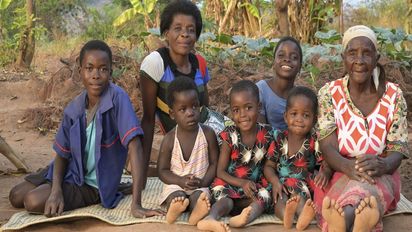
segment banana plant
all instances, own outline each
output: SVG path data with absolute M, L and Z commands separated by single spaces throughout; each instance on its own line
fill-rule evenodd
M 153 26 L 153 22 L 150 18 L 149 14 L 153 12 L 154 9 L 157 2 L 157 0 L 130 0 L 131 5 L 132 3 L 132 8 L 130 8 L 126 10 L 119 16 L 114 20 L 113 24 L 115 27 L 119 27 L 123 25 L 127 22 L 133 19 L 139 15 L 143 15 L 144 17 L 146 28 L 147 29 L 151 28 Z
M 7 8 L 12 1 L 13 0 L 0 0 L 0 10 L 3 10 Z

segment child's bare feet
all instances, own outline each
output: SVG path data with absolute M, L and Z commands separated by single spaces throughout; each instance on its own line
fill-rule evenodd
M 375 227 L 379 220 L 380 216 L 376 198 L 373 196 L 369 197 L 371 198 L 366 198 L 361 201 L 359 205 L 355 211 L 356 215 L 355 216 L 353 231 L 356 232 L 367 232 L 371 231 Z
M 246 225 L 248 223 L 250 215 L 251 215 L 252 208 L 253 207 L 249 206 L 245 208 L 244 208 L 240 214 L 236 216 L 230 218 L 229 223 L 230 226 L 233 227 L 242 227 Z
M 230 232 L 230 229 L 228 225 L 223 222 L 210 218 L 208 218 L 208 217 L 204 219 L 199 221 L 197 224 L 197 228 L 200 230 L 216 232 Z
M 300 215 L 299 216 L 296 226 L 297 230 L 305 230 L 309 225 L 315 216 L 315 206 L 312 200 L 310 199 L 308 199 L 305 203 L 305 204 Z
M 294 217 L 297 209 L 298 204 L 300 200 L 300 196 L 294 196 L 287 200 L 284 212 L 284 216 L 283 220 L 284 226 L 287 230 L 288 229 L 292 228 L 292 225 L 294 221 Z
M 202 192 L 204 193 L 201 193 L 194 208 L 195 209 L 193 209 L 188 221 L 189 225 L 196 225 L 198 222 L 200 220 L 206 216 L 209 213 L 211 205 L 208 197 L 206 193 Z
M 189 204 L 189 200 L 187 198 L 183 197 L 175 197 L 170 204 L 168 211 L 166 215 L 166 220 L 168 224 L 174 223 L 177 218 L 185 211 Z
M 334 201 L 336 200 L 332 200 L 328 197 L 325 197 L 322 204 L 322 215 L 325 220 L 328 224 L 328 231 L 331 232 L 345 232 L 346 230 L 346 225 L 345 221 L 344 212 L 342 208 Z

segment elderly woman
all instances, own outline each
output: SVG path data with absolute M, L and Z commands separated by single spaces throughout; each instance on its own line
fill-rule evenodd
M 406 107 L 406 103 L 401 90 L 396 84 L 385 81 L 385 74 L 382 66 L 378 64 L 379 55 L 376 36 L 372 30 L 365 26 L 360 25 L 349 28 L 345 33 L 343 39 L 343 62 L 347 74 L 342 78 L 326 84 L 319 92 L 319 108 L 320 146 L 326 160 L 335 171 L 329 185 L 326 189 L 315 192 L 315 202 L 319 210 L 318 221 L 323 231 L 351 231 L 362 232 L 383 230 L 382 216 L 388 212 L 395 209 L 400 198 L 400 177 L 397 170 L 402 160 L 408 156 Z

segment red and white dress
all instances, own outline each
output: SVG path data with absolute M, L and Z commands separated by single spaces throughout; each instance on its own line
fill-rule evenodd
M 353 158 L 357 156 L 372 155 L 384 156 L 388 155 L 393 151 L 402 153 L 406 158 L 408 155 L 407 135 L 406 102 L 399 87 L 393 83 L 386 81 L 386 90 L 371 113 L 365 116 L 361 112 L 354 104 L 350 98 L 348 87 L 349 78 L 348 76 L 326 84 L 319 92 L 319 118 L 320 140 L 327 137 L 332 133 L 337 133 L 339 152 L 342 156 L 349 158 Z M 335 172 L 328 186 L 324 191 L 320 190 L 315 191 L 315 202 L 320 212 L 323 199 L 326 196 L 336 200 L 341 206 L 350 205 L 356 206 L 364 198 L 373 195 L 377 198 L 381 213 L 384 214 L 395 209 L 398 201 L 400 200 L 400 177 L 397 171 L 391 175 L 384 175 L 378 178 L 375 178 L 376 184 L 373 185 L 349 179 L 345 174 L 339 172 Z M 327 231 L 327 224 L 323 219 L 319 211 L 318 214 L 318 222 L 323 231 Z M 382 231 L 383 229 L 381 221 L 376 226 L 374 231 Z

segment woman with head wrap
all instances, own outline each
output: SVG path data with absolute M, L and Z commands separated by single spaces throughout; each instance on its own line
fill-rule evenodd
M 370 28 L 361 25 L 349 28 L 345 33 L 343 39 L 343 50 L 342 57 L 346 73 L 344 77 L 326 84 L 319 92 L 319 112 L 320 146 L 326 160 L 335 171 L 329 185 L 326 189 L 315 191 L 315 201 L 318 211 L 318 221 L 323 231 L 383 231 L 382 216 L 395 208 L 400 198 L 400 177 L 397 170 L 403 159 L 408 157 L 406 103 L 401 90 L 396 84 L 385 81 L 385 73 L 382 66 L 378 64 L 379 55 L 376 36 Z

